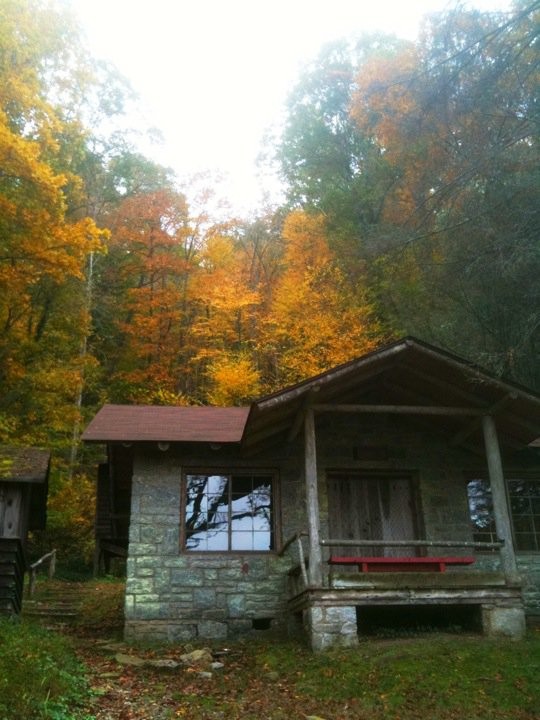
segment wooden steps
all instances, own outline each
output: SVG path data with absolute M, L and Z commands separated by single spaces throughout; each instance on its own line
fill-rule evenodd
M 34 619 L 47 627 L 58 629 L 74 623 L 80 615 L 82 599 L 81 583 L 56 580 L 44 580 L 37 584 L 37 588 L 33 598 L 25 598 L 23 604 L 23 616 Z
M 7 615 L 17 614 L 21 611 L 23 595 L 24 574 L 26 567 L 26 563 L 22 546 L 20 540 L 16 538 L 0 538 L 0 614 Z

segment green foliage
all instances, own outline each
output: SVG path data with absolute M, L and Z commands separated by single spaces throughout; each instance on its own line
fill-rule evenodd
M 46 530 L 37 532 L 31 536 L 28 551 L 32 558 L 37 558 L 55 548 L 57 552 L 57 564 L 60 572 L 69 573 L 75 571 L 79 574 L 86 574 L 91 571 L 94 545 L 95 483 L 84 474 L 78 474 L 70 479 L 63 473 L 53 472 L 51 478 L 48 505 Z
M 71 644 L 67 638 L 28 623 L 0 618 L 0 720 L 74 720 L 87 717 L 80 708 L 90 695 L 82 667 L 75 657 Z
M 460 5 L 426 19 L 422 33 L 415 44 L 386 39 L 369 39 L 352 45 L 342 42 L 326 48 L 304 75 L 291 96 L 278 156 L 289 190 L 289 202 L 325 213 L 330 231 L 330 242 L 346 275 L 369 282 L 370 295 L 383 326 L 398 334 L 412 333 L 532 387 L 540 388 L 538 276 L 540 272 L 538 233 L 540 225 L 537 88 L 538 84 L 538 3 L 519 2 L 511 15 L 468 10 Z

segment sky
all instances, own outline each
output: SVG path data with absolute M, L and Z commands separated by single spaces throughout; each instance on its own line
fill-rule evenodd
M 446 0 L 241 0 L 69 0 L 86 36 L 87 43 L 94 57 L 112 62 L 129 81 L 139 96 L 138 111 L 127 122 L 134 127 L 155 127 L 161 131 L 164 141 L 158 145 L 141 140 L 140 149 L 157 162 L 173 168 L 180 178 L 208 170 L 224 175 L 222 191 L 229 199 L 234 209 L 244 214 L 256 209 L 265 194 L 276 200 L 279 196 L 277 181 L 258 176 L 256 163 L 265 133 L 281 121 L 287 93 L 294 87 L 304 65 L 314 58 L 325 43 L 341 37 L 375 31 L 391 33 L 414 40 L 423 14 L 444 9 L 448 4 Z M 508 9 L 511 0 L 472 0 L 467 4 L 484 9 Z

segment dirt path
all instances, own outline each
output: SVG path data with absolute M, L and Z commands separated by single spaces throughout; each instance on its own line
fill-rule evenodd
M 186 718 L 190 720 L 235 720 L 294 720 L 308 717 L 327 718 L 360 718 L 351 708 L 332 708 L 332 715 L 326 715 L 318 705 L 295 694 L 294 689 L 280 679 L 278 674 L 261 667 L 254 667 L 253 657 L 248 648 L 236 647 L 234 651 L 218 656 L 217 661 L 223 664 L 222 668 L 212 669 L 207 664 L 181 665 L 173 669 L 151 667 L 144 663 L 155 661 L 177 663 L 185 649 L 159 652 L 132 650 L 121 643 L 80 639 L 76 641 L 78 655 L 88 668 L 88 675 L 95 695 L 92 705 L 86 709 L 98 720 L 170 720 L 174 718 Z M 140 665 L 126 664 L 126 655 Z

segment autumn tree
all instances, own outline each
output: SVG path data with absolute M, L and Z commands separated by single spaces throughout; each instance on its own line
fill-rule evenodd
M 5 439 L 17 438 L 20 442 L 60 443 L 75 415 L 73 401 L 81 371 L 78 342 L 88 323 L 88 315 L 80 294 L 88 254 L 101 248 L 102 235 L 89 217 L 70 218 L 68 211 L 70 190 L 78 181 L 62 161 L 60 136 L 70 125 L 54 102 L 62 94 L 67 75 L 76 67 L 76 53 L 67 37 L 64 19 L 48 7 L 39 3 L 5 0 L 0 7 L 0 318 L 2 332 L 0 339 L 0 379 L 3 389 L 0 412 L 9 422 L 0 424 L 8 428 Z
M 420 42 L 405 56 L 379 60 L 361 70 L 351 112 L 361 131 L 371 136 L 396 171 L 397 183 L 385 199 L 384 216 L 386 222 L 400 228 L 396 241 L 379 264 L 397 322 L 431 340 L 458 350 L 501 373 L 510 374 L 528 384 L 540 386 L 537 368 L 540 314 L 535 278 L 540 270 L 537 243 L 538 226 L 538 123 L 536 104 L 538 73 L 537 41 L 540 5 L 519 3 L 511 16 L 458 9 L 427 20 Z
M 372 309 L 366 299 L 361 287 L 352 288 L 338 265 L 329 245 L 325 220 L 321 214 L 310 214 L 300 210 L 291 212 L 286 219 L 283 229 L 285 248 L 282 273 L 275 286 L 269 314 L 265 319 L 261 353 L 269 356 L 273 374 L 272 384 L 275 388 L 301 380 L 361 354 L 374 346 L 378 331 Z
M 322 213 L 326 218 L 329 242 L 343 271 L 354 280 L 363 281 L 364 260 L 371 237 L 379 226 L 385 197 L 395 184 L 395 174 L 370 133 L 364 133 L 351 116 L 350 109 L 359 69 L 373 57 L 391 57 L 408 43 L 388 36 L 364 36 L 356 39 L 336 41 L 324 47 L 316 58 L 306 69 L 288 98 L 285 126 L 276 153 L 282 176 L 286 184 L 289 207 Z

